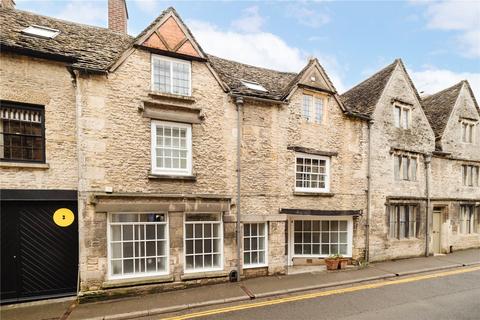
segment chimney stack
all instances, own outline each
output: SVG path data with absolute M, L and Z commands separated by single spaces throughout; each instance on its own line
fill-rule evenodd
M 108 28 L 113 31 L 126 34 L 127 32 L 127 27 L 128 13 L 127 9 L 126 0 L 108 0 Z M 9 1 L 7 0 L 1 0 L 4 1 Z
M 0 5 L 1 8 L 14 9 L 15 9 L 15 5 L 16 5 L 14 0 L 1 0 Z

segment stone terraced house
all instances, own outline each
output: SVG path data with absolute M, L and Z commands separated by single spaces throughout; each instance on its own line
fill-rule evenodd
M 125 294 L 169 290 L 248 277 L 323 269 L 324 258 L 337 253 L 356 261 L 410 257 L 480 246 L 479 210 L 480 200 L 479 175 L 480 153 L 479 109 L 467 81 L 421 100 L 400 59 L 340 96 L 318 60 L 312 58 L 299 73 L 281 72 L 231 61 L 205 53 L 176 11 L 169 7 L 135 38 L 126 34 L 128 13 L 125 0 L 109 0 L 109 28 L 87 26 L 17 10 L 4 0 L 0 9 L 0 77 L 1 299 L 3 303 L 77 294 L 84 300 Z

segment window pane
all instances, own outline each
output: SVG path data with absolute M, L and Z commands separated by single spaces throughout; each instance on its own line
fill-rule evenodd
M 408 109 L 404 109 L 403 111 L 402 120 L 402 124 L 404 129 L 408 129 L 409 127 L 409 113 L 410 113 Z
M 162 92 L 167 93 L 171 93 L 171 85 L 170 87 L 171 79 L 171 74 L 170 67 L 171 69 L 170 61 L 163 60 L 159 59 L 153 59 L 153 90 Z
M 410 180 L 415 181 L 416 181 L 417 162 L 416 158 L 411 158 L 410 161 L 410 167 L 411 173 Z
M 395 107 L 394 111 L 395 125 L 396 127 L 400 128 L 401 109 L 400 107 Z
M 395 180 L 400 180 L 400 167 L 401 157 L 400 157 L 396 155 L 394 157 L 394 170 Z
M 323 115 L 323 99 L 317 98 L 315 100 L 315 117 L 316 123 L 322 123 Z
M 405 180 L 409 180 L 409 163 L 408 165 L 409 160 L 408 157 L 404 157 L 406 156 L 402 157 L 402 167 L 403 179 Z
M 312 96 L 306 95 L 304 95 L 303 98 L 303 114 L 302 112 L 303 117 L 307 120 L 310 120 L 310 110 L 312 103 Z

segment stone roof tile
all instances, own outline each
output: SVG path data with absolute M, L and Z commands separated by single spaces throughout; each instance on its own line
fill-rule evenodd
M 108 29 L 80 24 L 61 20 L 15 9 L 0 8 L 0 45 L 3 50 L 14 50 L 35 53 L 47 57 L 61 57 L 72 62 L 72 66 L 82 68 L 99 71 L 106 70 L 111 63 L 127 48 L 131 45 L 133 38 L 126 34 L 114 32 Z M 59 30 L 60 32 L 54 39 L 31 36 L 23 33 L 22 30 L 33 25 L 41 26 Z

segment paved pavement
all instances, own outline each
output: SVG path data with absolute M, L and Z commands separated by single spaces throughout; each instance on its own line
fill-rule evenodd
M 308 290 L 319 289 L 380 279 L 393 278 L 400 275 L 459 267 L 476 263 L 480 265 L 480 249 L 473 249 L 457 252 L 443 256 L 428 257 L 391 261 L 371 264 L 368 268 L 345 271 L 327 271 L 281 276 L 256 278 L 245 280 L 239 283 L 227 283 L 156 294 L 145 295 L 132 298 L 119 299 L 102 302 L 81 304 L 75 307 L 69 315 L 67 320 L 94 319 L 126 319 L 151 315 L 158 315 L 176 311 L 185 310 L 206 306 L 250 300 L 249 296 L 239 285 L 246 287 L 257 299 Z M 73 301 L 62 301 L 64 302 L 34 304 L 25 306 L 19 305 L 2 307 L 0 311 L 1 320 L 47 320 L 60 319 Z

